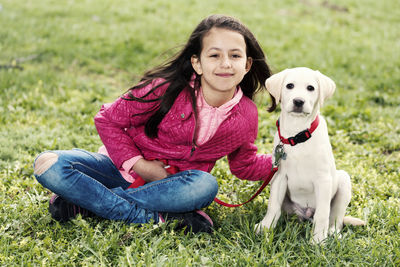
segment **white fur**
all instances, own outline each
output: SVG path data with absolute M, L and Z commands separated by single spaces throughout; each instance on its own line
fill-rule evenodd
M 287 69 L 270 77 L 266 82 L 267 89 L 274 97 L 277 103 L 281 101 L 280 127 L 281 135 L 286 138 L 293 136 L 309 127 L 318 114 L 321 121 L 309 140 L 294 146 L 284 145 L 284 150 L 287 154 L 287 158 L 281 161 L 278 171 L 272 179 L 267 213 L 264 219 L 254 228 L 258 234 L 265 228 L 269 229 L 275 226 L 281 214 L 282 207 L 287 213 L 295 213 L 302 219 L 312 220 L 314 225 L 313 234 L 313 242 L 320 243 L 331 233 L 339 233 L 342 229 L 345 212 L 351 198 L 351 184 L 349 175 L 344 171 L 336 170 L 332 149 L 329 141 L 327 125 L 325 119 L 318 113 L 325 100 L 335 92 L 335 83 L 328 77 L 317 71 L 302 67 L 302 68 Z M 277 133 L 274 140 L 274 148 L 281 142 Z M 300 100 L 305 103 L 300 107 L 296 107 L 294 100 Z M 292 89 L 285 87 L 290 83 L 294 85 Z

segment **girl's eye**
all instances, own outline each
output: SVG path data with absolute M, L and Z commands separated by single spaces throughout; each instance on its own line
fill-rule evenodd
M 309 85 L 308 87 L 307 85 L 307 90 L 310 91 L 314 91 L 315 88 L 311 85 Z
M 213 54 L 211 55 L 210 56 L 210 57 L 214 57 L 215 58 L 219 56 L 217 54 Z
M 294 88 L 294 84 L 292 83 L 290 83 L 286 85 L 286 88 L 289 89 L 293 89 Z
M 241 58 L 241 55 L 235 54 L 231 56 L 234 58 Z

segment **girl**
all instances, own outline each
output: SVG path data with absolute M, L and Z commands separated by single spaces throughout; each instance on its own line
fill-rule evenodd
M 167 63 L 145 73 L 140 83 L 112 104 L 105 104 L 95 117 L 95 126 L 104 145 L 97 154 L 77 149 L 67 151 L 50 151 L 40 154 L 34 163 L 34 175 L 41 184 L 56 194 L 50 199 L 49 209 L 53 219 L 65 221 L 80 213 L 84 216 L 93 213 L 104 218 L 132 223 L 145 223 L 179 219 L 179 227 L 186 227 L 194 232 L 211 232 L 212 221 L 201 209 L 211 204 L 218 191 L 216 179 L 209 173 L 217 160 L 227 155 L 232 173 L 241 179 L 260 180 L 267 178 L 272 164 L 270 155 L 256 154 L 257 149 L 254 144 L 257 134 L 258 118 L 256 105 L 252 101 L 255 91 L 264 89 L 264 82 L 271 74 L 261 48 L 252 33 L 236 19 L 227 16 L 213 15 L 202 20 L 191 35 L 185 47 Z

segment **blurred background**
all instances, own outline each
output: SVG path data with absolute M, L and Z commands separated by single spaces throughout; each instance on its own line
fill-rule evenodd
M 119 260 L 130 266 L 126 249 L 140 261 L 140 255 L 150 253 L 150 260 L 170 258 L 183 265 L 188 262 L 199 265 L 252 262 L 239 247 L 245 246 L 254 263 L 265 264 L 265 257 L 277 260 L 270 263 L 290 264 L 303 263 L 312 248 L 301 243 L 287 249 L 296 255 L 291 259 L 269 245 L 266 250 L 272 249 L 271 255 L 260 253 L 258 247 L 268 241 L 260 237 L 252 237 L 251 224 L 260 219 L 265 211 L 268 191 L 254 203 L 240 210 L 222 210 L 212 204 L 209 211 L 220 230 L 219 235 L 206 242 L 221 242 L 214 248 L 201 246 L 206 240 L 192 241 L 182 238 L 181 242 L 194 242 L 187 255 L 181 259 L 167 246 L 157 252 L 149 252 L 146 247 L 157 247 L 158 234 L 151 233 L 143 246 L 136 244 L 132 241 L 139 230 L 127 228 L 117 233 L 122 224 L 102 222 L 101 227 L 108 234 L 97 236 L 92 233 L 98 223 L 86 225 L 81 221 L 71 228 L 56 228 L 66 236 L 53 233 L 47 211 L 48 192 L 33 179 L 31 166 L 36 155 L 44 150 L 80 148 L 96 152 L 101 143 L 93 123 L 93 117 L 104 103 L 112 101 L 137 82 L 144 71 L 163 62 L 181 48 L 197 24 L 209 14 L 224 14 L 236 17 L 249 27 L 262 46 L 273 72 L 278 72 L 286 68 L 304 66 L 318 70 L 336 81 L 337 90 L 322 110 L 328 122 L 329 131 L 338 167 L 351 172 L 353 184 L 353 199 L 349 212 L 369 221 L 369 227 L 355 236 L 349 229 L 350 242 L 342 248 L 337 247 L 325 256 L 313 254 L 311 262 L 325 264 L 327 259 L 340 265 L 347 263 L 336 256 L 342 254 L 351 262 L 382 265 L 399 263 L 399 248 L 400 120 L 400 2 L 396 0 L 289 0 L 277 1 L 249 0 L 245 1 L 193 0 L 162 1 L 158 0 L 86 0 L 82 1 L 20 0 L 0 0 L 0 198 L 1 202 L 0 229 L 0 263 L 22 265 L 30 261 L 40 265 L 48 262 L 58 265 L 62 260 L 70 264 L 78 262 L 81 255 L 90 266 L 101 259 L 104 264 L 117 264 Z M 212 172 L 219 178 L 221 196 L 236 201 L 244 200 L 255 191 L 256 185 L 232 179 L 226 161 L 222 159 Z M 259 136 L 257 143 L 260 152 L 271 153 L 273 136 L 278 112 L 270 114 L 266 110 L 271 103 L 266 93 L 259 95 L 256 101 L 259 111 Z M 295 222 L 284 238 L 298 236 L 299 225 Z M 114 233 L 117 240 L 127 240 L 125 248 L 118 248 L 118 242 L 112 239 Z M 89 234 L 90 240 L 85 241 L 75 227 Z M 162 241 L 169 245 L 177 240 L 163 235 Z M 226 242 L 245 242 L 237 248 Z M 208 255 L 202 258 L 194 252 L 201 251 Z M 353 247 L 354 253 L 345 249 Z

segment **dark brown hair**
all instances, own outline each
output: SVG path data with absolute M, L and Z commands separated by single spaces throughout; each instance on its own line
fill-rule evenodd
M 270 69 L 266 62 L 265 56 L 257 40 L 247 27 L 238 20 L 230 16 L 218 15 L 211 15 L 201 21 L 192 33 L 183 49 L 168 61 L 166 63 L 159 66 L 146 72 L 141 79 L 141 83 L 129 89 L 129 98 L 123 99 L 144 102 L 155 102 L 154 108 L 148 112 L 154 112 L 150 117 L 145 126 L 145 131 L 146 135 L 153 138 L 157 136 L 159 124 L 171 108 L 179 94 L 184 90 L 189 90 L 191 101 L 195 114 L 197 113 L 196 108 L 196 95 L 195 91 L 199 89 L 200 85 L 200 76 L 196 75 L 194 91 L 189 85 L 192 76 L 195 72 L 191 63 L 191 58 L 194 54 L 199 57 L 202 50 L 202 42 L 205 35 L 213 28 L 221 28 L 234 31 L 243 35 L 246 45 L 246 49 L 247 57 L 251 57 L 253 61 L 251 68 L 239 84 L 245 96 L 253 99 L 256 92 L 265 88 L 264 81 L 272 75 Z M 134 96 L 130 91 L 141 88 L 147 85 L 155 78 L 162 78 L 166 81 L 153 88 L 144 96 L 140 98 Z M 158 87 L 166 83 L 169 83 L 167 90 L 161 97 L 149 100 L 144 99 L 149 95 Z M 272 111 L 277 107 L 273 100 L 272 105 L 269 110 Z

